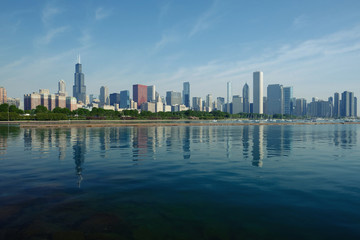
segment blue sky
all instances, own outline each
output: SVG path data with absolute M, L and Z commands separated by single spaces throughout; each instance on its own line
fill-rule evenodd
M 191 95 L 204 97 L 210 92 L 214 97 L 226 95 L 226 81 L 232 81 L 233 95 L 241 95 L 242 86 L 247 82 L 252 93 L 252 72 L 259 70 L 264 72 L 264 94 L 267 85 L 276 83 L 294 87 L 294 97 L 318 97 L 325 100 L 336 91 L 341 92 L 346 90 L 353 91 L 357 97 L 360 92 L 359 80 L 360 52 L 360 1 L 322 1 L 318 0 L 306 1 L 242 1 L 238 0 L 208 1 L 150 1 L 34 1 L 1 0 L 0 5 L 0 85 L 6 88 L 10 97 L 23 97 L 23 93 L 30 93 L 46 87 L 52 92 L 57 92 L 57 84 L 60 79 L 66 80 L 68 94 L 72 95 L 73 76 L 77 55 L 81 54 L 87 94 L 99 94 L 100 85 L 107 85 L 111 93 L 127 89 L 131 91 L 133 84 L 156 85 L 157 91 L 163 96 L 167 90 L 181 91 L 183 81 L 191 82 Z

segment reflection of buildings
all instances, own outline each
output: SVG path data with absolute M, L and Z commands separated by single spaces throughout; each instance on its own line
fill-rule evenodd
M 266 132 L 266 142 L 267 156 L 268 158 L 280 156 L 287 156 L 289 153 L 291 149 L 292 140 L 293 136 L 293 126 L 289 125 L 290 126 L 281 125 L 278 125 L 274 126 L 268 126 Z
M 302 126 L 281 125 L 267 126 L 263 125 L 245 126 L 184 126 L 134 127 L 96 128 L 33 129 L 29 128 L 19 129 L 18 134 L 23 138 L 26 155 L 31 151 L 39 152 L 41 158 L 52 160 L 54 149 L 58 152 L 58 157 L 64 164 L 68 160 L 75 165 L 75 172 L 78 177 L 79 186 L 82 180 L 83 168 L 87 152 L 91 149 L 91 155 L 98 159 L 100 155 L 106 159 L 102 165 L 122 161 L 157 160 L 168 161 L 180 159 L 189 159 L 193 162 L 198 161 L 206 162 L 206 157 L 220 161 L 243 160 L 248 165 L 261 167 L 263 163 L 275 159 L 281 161 L 281 157 L 290 155 L 293 147 L 298 151 L 305 148 L 313 150 L 312 146 L 320 146 L 324 143 L 334 145 L 340 148 L 348 149 L 357 145 L 357 125 L 346 125 Z M 9 140 L 12 136 L 10 128 L 10 133 L 0 131 L 0 154 L 13 144 Z
M 335 146 L 339 146 L 344 149 L 349 149 L 356 145 L 357 141 L 357 131 L 352 129 L 352 127 L 351 125 L 343 126 L 336 125 L 335 127 L 334 125 L 334 144 Z
M 73 148 L 73 158 L 75 162 L 76 167 L 75 165 L 76 174 L 78 177 L 78 186 L 80 187 L 81 182 L 83 178 L 82 176 L 83 166 L 85 160 L 86 146 L 85 142 L 86 134 L 86 128 L 76 128 L 76 130 Z
M 254 126 L 253 131 L 253 148 L 252 152 L 253 158 L 252 165 L 255 166 L 262 167 L 263 163 L 262 160 L 264 156 L 264 152 L 263 154 L 264 149 L 263 142 L 263 138 L 264 126 L 262 125 L 257 125 L 259 126 Z

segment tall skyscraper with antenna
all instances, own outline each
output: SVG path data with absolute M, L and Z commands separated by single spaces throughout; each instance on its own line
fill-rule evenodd
M 84 75 L 82 72 L 82 65 L 80 62 L 80 54 L 78 57 L 78 62 L 75 66 L 74 82 L 73 91 L 73 97 L 74 97 L 79 101 L 83 102 L 85 105 L 86 101 L 86 87 L 84 83 Z

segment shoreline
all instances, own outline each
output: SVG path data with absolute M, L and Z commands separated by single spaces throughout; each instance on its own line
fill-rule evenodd
M 229 120 L 221 120 L 214 122 L 210 120 L 73 120 L 71 121 L 67 120 L 62 121 L 6 121 L 0 122 L 0 126 L 6 126 L 10 125 L 14 126 L 18 126 L 21 128 L 59 128 L 64 127 L 68 128 L 77 127 L 85 127 L 89 128 L 102 127 L 123 127 L 142 126 L 146 127 L 153 126 L 230 126 L 273 125 L 318 125 L 341 124 L 360 124 L 360 122 L 236 122 Z

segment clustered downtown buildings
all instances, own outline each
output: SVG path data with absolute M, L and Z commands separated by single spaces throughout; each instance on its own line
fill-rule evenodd
M 100 89 L 100 94 L 98 98 L 94 94 L 86 95 L 85 78 L 79 56 L 78 61 L 75 66 L 73 92 L 73 96 L 67 96 L 66 89 L 66 85 L 64 80 L 60 80 L 58 84 L 58 92 L 51 95 L 48 89 L 40 89 L 38 93 L 24 94 L 24 110 L 31 110 L 40 105 L 52 110 L 56 107 L 66 108 L 73 110 L 80 108 L 86 108 L 91 109 L 95 107 L 119 111 L 126 109 L 136 109 L 153 112 L 171 112 L 182 111 L 190 109 L 197 111 L 207 111 L 218 110 L 232 114 L 245 113 L 268 114 L 268 115 L 281 114 L 316 117 L 357 117 L 357 100 L 353 92 L 345 91 L 341 94 L 337 93 L 325 100 L 320 100 L 313 97 L 311 102 L 307 103 L 306 99 L 293 97 L 293 87 L 289 86 L 285 87 L 279 84 L 269 84 L 267 87 L 267 97 L 264 97 L 263 84 L 263 72 L 257 71 L 253 73 L 253 101 L 250 103 L 250 89 L 247 83 L 243 86 L 242 92 L 242 96 L 232 94 L 232 83 L 227 81 L 227 95 L 226 100 L 222 97 L 218 97 L 213 100 L 212 94 L 208 94 L 204 100 L 200 97 L 192 97 L 192 102 L 190 96 L 190 82 L 183 82 L 183 92 L 167 91 L 165 97 L 159 95 L 154 85 L 150 86 L 139 84 L 133 85 L 132 93 L 134 97 L 130 98 L 129 90 L 124 90 L 117 93 L 109 93 L 109 88 L 103 85 Z M 6 89 L 0 86 L 0 104 L 7 102 L 19 106 L 20 99 L 7 98 Z

